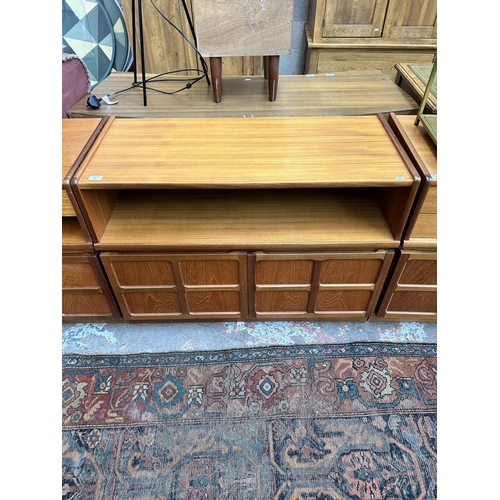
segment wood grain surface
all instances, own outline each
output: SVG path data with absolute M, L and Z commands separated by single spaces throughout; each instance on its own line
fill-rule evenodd
M 179 119 L 175 118 L 132 120 L 116 118 L 99 145 L 88 156 L 84 167 L 77 173 L 79 189 L 132 188 L 234 188 L 364 186 L 410 186 L 413 182 L 405 164 L 377 116 L 357 117 L 280 117 L 263 118 Z
M 418 103 L 378 69 L 365 69 L 340 72 L 333 75 L 280 75 L 278 97 L 273 103 L 268 100 L 268 81 L 261 75 L 251 77 L 223 76 L 224 87 L 221 103 L 214 103 L 213 88 L 202 79 L 190 88 L 174 94 L 164 94 L 184 88 L 185 83 L 171 80 L 149 83 L 147 93 L 147 106 L 144 106 L 142 86 L 130 89 L 133 83 L 133 73 L 114 73 L 93 89 L 93 93 L 99 97 L 118 92 L 109 99 L 119 104 L 107 105 L 102 102 L 99 110 L 87 107 L 87 96 L 69 110 L 69 117 L 100 117 L 109 115 L 132 118 L 171 117 L 226 117 L 289 116 L 366 115 L 391 112 L 417 114 Z
M 247 56 L 284 55 L 291 54 L 292 46 L 292 33 L 294 4 L 293 0 L 192 0 L 194 23 L 199 49 L 203 56 Z

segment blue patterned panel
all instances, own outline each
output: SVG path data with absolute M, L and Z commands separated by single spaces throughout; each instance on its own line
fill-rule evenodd
M 112 69 L 116 54 L 115 32 L 109 15 L 100 0 L 62 0 L 62 25 L 63 31 L 62 48 L 64 52 L 78 55 L 86 64 L 90 74 L 91 86 L 95 86 L 108 76 Z
M 103 5 L 110 18 L 113 28 L 115 39 L 115 56 L 113 64 L 113 70 L 118 71 L 126 71 L 129 69 L 132 62 L 131 49 L 126 28 L 126 24 L 122 7 L 119 0 L 102 0 Z

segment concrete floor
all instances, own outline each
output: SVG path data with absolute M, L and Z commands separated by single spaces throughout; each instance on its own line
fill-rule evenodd
M 119 354 L 147 352 L 210 350 L 277 345 L 287 345 L 337 343 L 360 341 L 385 342 L 437 342 L 437 323 L 403 322 L 323 322 L 289 321 L 287 322 L 211 322 L 189 323 L 160 323 L 138 324 L 120 323 L 64 324 L 62 328 L 62 354 Z

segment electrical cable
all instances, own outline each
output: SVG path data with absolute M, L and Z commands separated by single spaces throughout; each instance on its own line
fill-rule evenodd
M 196 83 L 205 77 L 210 86 L 210 81 L 208 77 L 208 67 L 206 62 L 199 50 L 175 24 L 166 16 L 163 13 L 158 7 L 153 0 L 149 0 L 151 4 L 163 19 L 183 37 L 185 41 L 189 44 L 198 55 L 202 65 L 203 71 L 197 68 L 195 69 L 188 69 L 176 70 L 156 75 L 147 79 L 144 84 L 156 81 L 170 81 L 168 80 L 160 80 L 157 78 L 170 74 L 186 71 L 197 71 L 203 74 L 196 78 L 189 78 L 185 87 L 173 92 L 168 92 L 153 88 L 148 87 L 148 89 L 169 95 L 177 93 L 183 90 L 191 88 Z M 183 0 L 184 6 L 193 35 L 194 35 L 194 28 L 191 22 L 190 17 L 185 4 Z M 193 80 L 192 82 L 188 81 Z
M 200 60 L 203 69 L 195 68 L 191 68 L 168 71 L 151 77 L 144 80 L 144 82 L 135 82 L 127 88 L 110 93 L 100 98 L 92 95 L 87 101 L 87 106 L 96 109 L 100 107 L 100 103 L 103 99 L 106 103 L 110 104 L 109 99 L 110 96 L 120 94 L 153 82 L 170 82 L 177 81 L 186 82 L 185 86 L 177 90 L 169 92 L 155 88 L 145 87 L 149 90 L 155 91 L 164 94 L 170 95 L 178 93 L 184 90 L 189 89 L 196 83 L 204 78 L 207 80 L 208 85 L 210 85 L 210 80 L 208 74 L 208 66 L 204 58 L 195 45 L 187 37 L 171 20 L 167 18 L 154 2 L 153 0 L 149 0 L 151 4 L 164 20 L 182 36 L 185 41 L 194 49 Z M 192 71 L 201 73 L 201 76 L 179 79 L 161 79 L 161 77 L 172 74 Z M 184 0 L 182 0 L 184 8 L 193 37 L 196 39 L 194 28 Z
M 198 55 L 202 64 L 204 72 L 208 73 L 208 67 L 205 60 L 202 55 L 199 51 L 197 47 L 189 40 L 183 32 L 164 15 L 154 2 L 153 0 L 150 0 L 150 2 L 164 20 L 171 26 L 180 33 L 180 34 L 185 40 L 195 51 Z M 192 24 L 189 15 L 188 17 L 188 21 L 192 31 L 194 34 L 194 28 Z M 187 14 L 188 14 L 186 6 L 185 8 Z

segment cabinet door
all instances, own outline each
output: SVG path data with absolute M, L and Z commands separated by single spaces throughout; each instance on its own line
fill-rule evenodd
M 99 262 L 95 254 L 84 254 L 80 255 L 63 255 L 62 260 L 62 312 L 63 322 L 82 321 L 97 321 L 122 319 L 120 313 L 110 290 Z
M 373 311 L 389 266 L 393 256 L 393 252 L 384 250 L 375 252 L 331 253 L 272 254 L 259 252 L 254 255 L 254 302 L 250 304 L 251 312 L 258 318 L 266 317 L 271 318 L 359 319 L 368 317 Z
M 340 37 L 381 37 L 382 31 L 388 0 L 327 0 L 325 4 L 325 14 L 323 24 L 323 38 Z
M 383 38 L 400 39 L 437 39 L 437 0 L 390 0 L 383 34 Z
M 247 288 L 246 255 L 237 251 L 225 254 L 137 254 L 101 253 L 101 259 L 125 318 L 129 320 L 208 319 L 239 318 L 247 316 Z
M 437 321 L 437 253 L 433 251 L 402 251 L 398 252 L 396 263 L 389 279 L 387 288 L 377 309 L 377 317 L 402 321 L 408 320 Z

